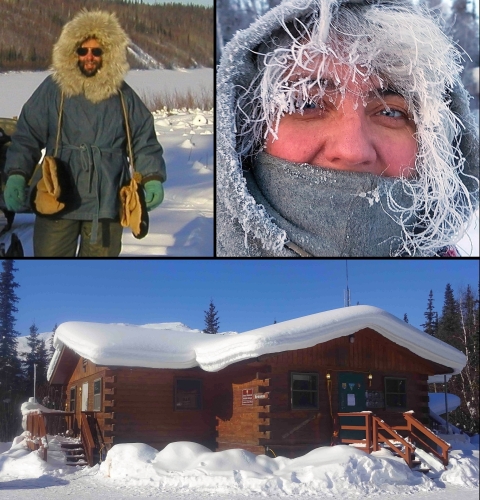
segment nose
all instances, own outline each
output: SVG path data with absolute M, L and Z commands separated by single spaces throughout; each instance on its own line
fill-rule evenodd
M 334 122 L 330 124 L 327 130 L 323 130 L 324 136 L 323 140 L 318 143 L 323 145 L 318 153 L 315 163 L 328 168 L 333 168 L 342 170 L 365 171 L 371 171 L 377 159 L 377 153 L 373 136 L 363 113 L 361 102 L 356 109 L 348 109 L 344 102 L 343 110 L 341 107 L 336 114 Z

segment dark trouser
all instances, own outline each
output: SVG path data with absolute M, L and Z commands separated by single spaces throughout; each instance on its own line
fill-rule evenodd
M 121 250 L 121 241 L 123 229 L 119 221 L 101 220 L 98 224 L 97 241 L 93 245 L 90 241 L 93 221 L 84 221 L 61 219 L 53 219 L 37 216 L 35 220 L 33 241 L 35 257 L 73 257 L 77 255 L 78 240 L 80 236 L 80 243 L 78 251 L 78 257 L 118 257 Z

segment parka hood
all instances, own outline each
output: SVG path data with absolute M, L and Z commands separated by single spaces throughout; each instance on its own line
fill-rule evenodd
M 416 210 L 399 216 L 403 220 L 411 220 L 412 214 L 422 212 L 418 207 L 439 207 L 436 199 L 423 200 L 422 196 L 440 193 L 442 205 L 439 215 L 445 216 L 441 222 L 432 218 L 422 227 L 440 227 L 441 234 L 437 239 L 432 233 L 424 247 L 411 245 L 417 236 L 410 234 L 405 236 L 404 255 L 437 255 L 437 250 L 456 243 L 462 236 L 478 205 L 478 134 L 475 121 L 469 109 L 469 96 L 460 81 L 460 55 L 431 18 L 427 27 L 411 43 L 413 29 L 408 21 L 410 15 L 417 16 L 417 26 L 422 27 L 423 15 L 428 21 L 429 15 L 407 2 L 386 2 L 385 10 L 399 8 L 398 23 L 391 31 L 391 40 L 382 60 L 403 68 L 412 75 L 412 87 L 418 86 L 414 99 L 418 103 L 416 119 L 420 161 L 426 164 L 419 171 L 423 183 L 405 189 L 415 197 Z M 249 121 L 248 110 L 258 109 L 260 100 L 272 106 L 275 99 L 267 87 L 251 107 L 241 105 L 244 96 L 259 87 L 259 62 L 264 55 L 259 48 L 265 43 L 275 47 L 278 29 L 288 30 L 289 24 L 308 25 L 314 17 L 316 23 L 329 25 L 331 17 L 346 3 L 356 4 L 355 8 L 373 8 L 370 20 L 382 30 L 382 23 L 374 18 L 382 15 L 382 1 L 342 0 L 284 0 L 280 5 L 270 10 L 247 29 L 239 31 L 224 49 L 217 73 L 217 124 L 216 128 L 217 156 L 217 255 L 222 256 L 292 256 L 284 246 L 292 238 L 275 220 L 275 215 L 253 195 L 248 178 L 244 173 L 247 164 L 263 148 L 250 139 L 249 129 L 260 128 L 258 115 Z M 435 39 L 424 39 L 430 28 L 435 32 Z M 409 51 L 413 54 L 409 62 L 402 56 Z M 415 42 L 418 46 L 418 55 L 410 48 Z M 312 41 L 311 32 L 302 39 Z M 441 49 L 435 46 L 437 39 L 442 42 Z M 404 22 L 405 31 L 401 34 L 402 25 L 400 19 Z M 381 43 L 377 43 L 378 50 L 383 50 Z M 409 46 L 403 50 L 404 39 Z M 443 214 L 450 209 L 448 217 Z M 453 71 L 444 71 L 449 66 Z
M 53 78 L 59 85 L 66 97 L 82 94 L 90 101 L 96 103 L 108 98 L 117 93 L 129 68 L 127 61 L 127 47 L 130 41 L 127 35 L 120 25 L 115 14 L 103 11 L 90 11 L 84 10 L 65 25 L 59 39 L 53 49 Z M 103 48 L 102 66 L 94 77 L 85 77 L 78 67 L 78 57 L 75 50 L 88 38 L 95 38 Z

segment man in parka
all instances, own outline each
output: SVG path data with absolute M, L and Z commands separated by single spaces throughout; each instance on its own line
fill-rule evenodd
M 131 132 L 135 170 L 141 174 L 147 210 L 152 210 L 163 201 L 162 183 L 167 179 L 162 148 L 157 140 L 152 116 L 138 96 L 123 80 L 129 67 L 126 58 L 129 39 L 113 13 L 84 10 L 65 25 L 53 51 L 53 74 L 46 78 L 23 107 L 6 161 L 6 171 L 9 176 L 5 190 L 5 203 L 10 210 L 19 211 L 27 202 L 26 188 L 41 157 L 42 148 L 46 149 L 45 155 L 54 155 L 57 138 L 57 130 L 60 123 L 57 157 L 66 170 L 71 186 L 65 208 L 57 214 L 46 216 L 37 213 L 34 230 L 34 256 L 71 257 L 76 256 L 79 237 L 80 244 L 78 253 L 79 257 L 114 257 L 120 254 L 123 229 L 119 221 L 120 208 L 119 189 L 129 182 L 130 176 L 127 149 L 126 127 L 120 92 L 123 96 Z M 34 186 L 41 174 L 40 168 L 30 184 Z

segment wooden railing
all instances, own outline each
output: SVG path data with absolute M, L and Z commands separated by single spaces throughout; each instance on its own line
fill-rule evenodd
M 364 425 L 339 425 L 339 430 L 356 430 L 365 432 L 365 440 L 355 439 L 351 439 L 339 438 L 340 442 L 345 443 L 361 443 L 365 445 L 364 447 L 366 452 L 369 453 L 371 452 L 372 442 L 372 419 L 371 421 L 372 413 L 370 412 L 354 412 L 350 413 L 338 413 L 338 417 L 364 417 Z
M 26 430 L 30 432 L 30 438 L 27 442 L 27 446 L 33 451 L 40 449 L 41 451 L 40 455 L 43 460 L 47 461 L 47 447 L 48 449 L 47 433 L 45 424 L 44 415 L 40 413 L 29 413 L 27 416 L 27 428 Z
M 82 443 L 86 454 L 87 461 L 90 467 L 93 467 L 94 463 L 94 459 L 95 443 L 90 427 L 87 414 L 84 412 L 82 412 L 81 417 L 81 426 L 80 430 Z
M 75 414 L 72 412 L 60 412 L 36 413 L 31 413 L 27 414 L 27 431 L 31 433 L 31 438 L 27 442 L 28 447 L 33 451 L 41 449 L 41 458 L 46 461 L 47 459 L 47 450 L 48 446 L 47 435 L 56 435 L 64 432 L 74 427 L 74 420 Z
M 407 428 L 411 441 L 415 443 L 416 446 L 427 452 L 431 453 L 441 461 L 445 467 L 448 465 L 448 451 L 451 447 L 450 444 L 437 436 L 414 417 L 413 417 L 412 413 L 403 413 L 404 417 L 407 423 Z M 440 448 L 441 452 L 436 449 L 427 442 L 426 443 L 425 438 L 431 441 Z
M 413 416 L 411 411 L 403 414 L 407 425 L 392 427 L 370 412 L 353 412 L 351 413 L 338 413 L 338 417 L 363 417 L 365 421 L 364 425 L 339 425 L 339 430 L 361 430 L 365 432 L 365 439 L 347 439 L 340 437 L 338 441 L 342 443 L 357 443 L 363 445 L 366 452 L 377 451 L 379 442 L 384 442 L 396 453 L 400 455 L 411 468 L 412 466 L 412 457 L 416 446 L 430 453 L 436 457 L 442 462 L 444 466 L 448 466 L 448 452 L 450 445 L 436 435 Z M 408 441 L 397 432 L 398 431 L 403 431 L 407 433 Z M 395 446 L 394 441 L 397 442 L 403 446 L 403 452 L 399 447 Z M 427 441 L 430 441 L 440 449 L 439 451 Z
M 52 435 L 64 434 L 67 430 L 74 430 L 74 424 L 75 412 L 53 412 L 51 413 L 43 413 L 45 420 L 47 434 Z
M 410 468 L 412 467 L 412 456 L 415 449 L 412 444 L 403 439 L 399 434 L 378 417 L 374 416 L 372 417 L 373 423 L 372 429 L 373 437 L 373 451 L 379 451 L 379 441 L 385 443 L 396 453 L 402 457 Z M 400 442 L 403 447 L 403 451 L 391 441 Z M 381 430 L 390 435 L 390 437 L 386 437 L 381 434 Z

